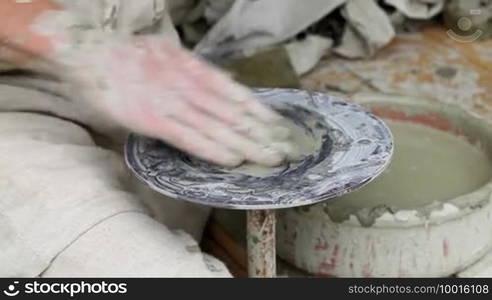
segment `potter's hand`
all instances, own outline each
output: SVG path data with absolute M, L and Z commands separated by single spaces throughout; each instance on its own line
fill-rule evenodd
M 227 166 L 235 166 L 246 160 L 268 166 L 280 165 L 285 155 L 273 149 L 270 145 L 279 145 L 286 137 L 276 125 L 280 119 L 278 115 L 258 102 L 247 89 L 235 83 L 219 71 L 196 58 L 185 50 L 162 38 L 144 37 L 125 41 L 119 40 L 106 40 L 74 55 L 67 56 L 63 62 L 80 88 L 90 92 L 86 97 L 103 112 L 114 120 L 134 131 L 161 139 L 196 156 L 215 163 Z
M 189 53 L 168 41 L 156 37 L 124 38 L 97 32 L 81 39 L 63 26 L 58 25 L 57 21 L 72 17 L 51 0 L 40 0 L 21 5 L 13 0 L 0 2 L 0 49 L 5 47 L 10 51 L 0 51 L 0 58 L 23 67 L 38 68 L 50 72 L 74 83 L 76 94 L 98 108 L 104 115 L 132 130 L 161 139 L 199 157 L 222 165 L 233 166 L 247 160 L 268 166 L 280 164 L 284 157 L 281 151 L 288 149 L 283 141 L 287 136 L 275 127 L 279 116 L 263 106 L 246 90 L 209 65 L 200 61 Z

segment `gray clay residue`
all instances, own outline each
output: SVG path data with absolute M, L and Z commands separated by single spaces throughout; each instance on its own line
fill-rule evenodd
M 260 177 L 267 177 L 284 170 L 297 168 L 308 156 L 319 157 L 322 151 L 330 151 L 326 148 L 330 146 L 329 133 L 329 129 L 324 126 L 324 121 L 323 117 L 315 112 L 307 110 L 301 107 L 294 105 L 288 109 L 279 109 L 278 112 L 284 116 L 284 120 L 278 125 L 287 130 L 289 144 L 293 144 L 290 150 L 284 149 L 283 152 L 287 153 L 287 162 L 280 166 L 275 168 L 263 166 L 252 163 L 246 163 L 238 167 L 231 169 L 222 169 L 227 172 Z
M 255 93 L 264 103 L 271 106 L 306 132 L 306 137 L 312 140 L 313 148 L 303 145 L 300 158 L 278 167 L 259 172 L 246 166 L 230 170 L 199 160 L 169 146 L 160 141 L 133 134 L 129 137 L 125 150 L 127 163 L 137 176 L 155 190 L 170 197 L 211 206 L 236 209 L 259 209 L 282 208 L 312 204 L 339 196 L 362 186 L 370 181 L 382 172 L 389 163 L 393 150 L 391 133 L 385 124 L 358 105 L 325 94 L 286 89 L 259 89 Z M 298 141 L 312 142 L 302 138 Z

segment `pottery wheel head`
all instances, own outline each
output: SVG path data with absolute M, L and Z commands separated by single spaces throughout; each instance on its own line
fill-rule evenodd
M 259 89 L 254 93 L 264 102 L 312 134 L 314 125 L 318 134 L 321 133 L 321 142 L 318 150 L 296 163 L 292 163 L 276 168 L 266 175 L 255 176 L 234 170 L 228 170 L 197 159 L 179 151 L 157 140 L 133 134 L 129 136 L 125 149 L 126 162 L 136 176 L 158 192 L 177 200 L 184 200 L 209 206 L 234 209 L 271 209 L 293 207 L 307 205 L 337 197 L 361 187 L 379 175 L 389 163 L 393 150 L 392 134 L 384 123 L 360 106 L 329 95 L 289 89 Z

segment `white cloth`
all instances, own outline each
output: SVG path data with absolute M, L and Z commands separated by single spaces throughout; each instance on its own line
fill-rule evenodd
M 224 266 L 214 258 L 201 252 L 196 242 L 187 235 L 180 232 L 171 232 L 162 225 L 146 215 L 135 213 L 122 213 L 111 218 L 96 226 L 79 238 L 65 250 L 57 256 L 51 265 L 41 276 L 46 277 L 160 277 L 229 277 L 230 275 Z
M 386 4 L 393 6 L 404 15 L 409 18 L 414 19 L 429 19 L 435 16 L 440 13 L 443 9 L 445 0 L 385 0 Z
M 42 75 L 30 75 L 13 71 L 11 66 L 3 65 L 0 75 L 0 276 L 128 276 L 219 277 L 231 276 L 222 263 L 200 252 L 196 242 L 189 234 L 199 240 L 210 209 L 186 203 L 174 201 L 152 192 L 129 175 L 121 154 L 101 147 L 102 143 L 120 151 L 126 131 L 113 124 L 109 124 L 94 109 L 77 97 L 77 93 L 65 84 Z M 79 39 L 89 36 L 91 31 L 101 30 L 124 34 L 153 32 L 174 39 L 178 36 L 173 28 L 163 0 L 130 1 L 126 0 L 60 0 L 74 16 L 65 24 Z
M 333 44 L 333 40 L 328 38 L 316 35 L 308 35 L 304 40 L 291 42 L 285 46 L 290 60 L 295 71 L 299 75 L 304 74 L 314 68 L 322 57 L 328 54 Z
M 346 57 L 353 58 L 357 58 L 369 56 L 373 56 L 378 50 L 389 43 L 395 35 L 395 33 L 390 19 L 374 0 L 348 0 L 346 5 L 343 9 L 342 12 L 348 23 L 345 28 L 341 45 L 335 49 L 335 52 Z
M 341 6 L 347 22 L 341 43 L 335 52 L 343 56 L 354 58 L 368 57 L 374 55 L 376 51 L 388 44 L 395 35 L 395 31 L 388 15 L 374 0 L 315 0 L 308 1 L 287 0 L 201 0 L 207 2 L 205 9 L 205 18 L 214 25 L 195 48 L 195 51 L 208 57 L 218 57 L 232 55 L 242 55 L 256 52 L 258 48 L 264 48 L 286 41 L 335 10 Z M 416 19 L 430 19 L 442 11 L 444 0 L 386 0 L 387 4 L 393 6 L 407 18 Z M 320 57 L 318 51 L 323 50 L 327 51 L 324 45 L 313 52 L 313 58 Z M 312 49 L 313 44 L 305 44 L 308 48 Z
M 208 0 L 207 3 L 206 8 L 205 6 L 204 16 L 209 23 L 212 24 L 216 23 L 219 20 L 228 12 L 234 3 L 234 0 Z
M 232 53 L 252 51 L 257 48 L 264 47 L 287 40 L 323 17 L 345 2 L 345 0 L 312 0 L 308 2 L 295 0 L 260 0 L 256 1 L 246 0 L 236 0 L 230 9 L 212 28 L 199 44 L 195 47 L 195 51 L 203 55 L 222 55 Z
M 491 278 L 492 276 L 492 251 L 491 251 L 473 265 L 458 273 L 458 277 L 463 278 Z
M 221 277 L 229 275 L 227 269 L 218 261 L 200 253 L 197 243 L 191 236 L 181 231 L 172 232 L 149 216 L 147 209 L 133 189 L 133 178 L 129 174 L 120 155 L 97 146 L 85 129 L 71 122 L 39 113 L 0 113 L 0 232 L 0 276 L 119 276 Z M 181 211 L 181 216 L 186 215 L 186 211 Z

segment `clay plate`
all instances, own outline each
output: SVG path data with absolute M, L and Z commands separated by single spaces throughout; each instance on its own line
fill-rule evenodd
M 258 89 L 255 94 L 264 102 L 309 131 L 304 120 L 315 118 L 323 131 L 323 141 L 319 151 L 297 163 L 276 168 L 272 174 L 265 177 L 257 177 L 221 168 L 190 156 L 157 140 L 134 134 L 129 135 L 125 148 L 125 156 L 127 164 L 136 176 L 158 192 L 175 199 L 188 201 L 209 206 L 233 209 L 274 209 L 307 205 L 337 197 L 361 187 L 377 177 L 389 164 L 393 150 L 392 134 L 384 123 L 360 106 L 326 94 L 287 89 Z

